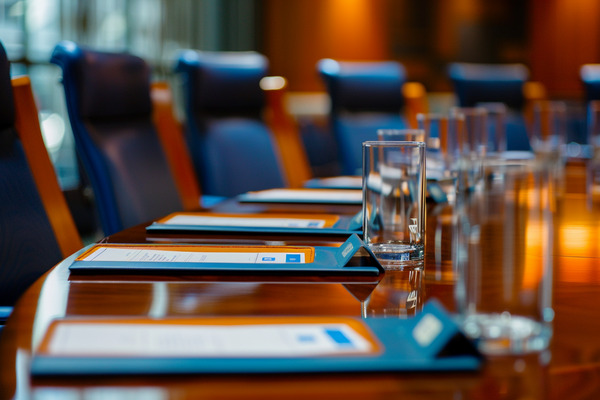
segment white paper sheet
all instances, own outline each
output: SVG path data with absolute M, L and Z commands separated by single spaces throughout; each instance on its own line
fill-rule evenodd
M 138 248 L 101 247 L 86 256 L 83 261 L 137 262 L 172 262 L 195 263 L 247 263 L 254 264 L 271 263 L 273 264 L 306 263 L 304 253 L 249 252 L 215 252 L 162 250 Z
M 232 217 L 210 216 L 182 215 L 176 215 L 163 223 L 170 225 L 192 225 L 203 226 L 256 227 L 270 227 L 293 228 L 322 228 L 326 225 L 324 220 L 312 219 L 282 218 L 274 218 L 264 217 L 260 218 L 248 217 Z
M 327 324 L 316 323 L 311 324 L 219 325 L 191 325 L 84 323 L 66 323 L 57 326 L 49 344 L 49 354 L 64 356 L 137 356 L 192 357 L 278 357 L 332 355 L 343 353 L 364 353 L 371 351 L 372 345 L 349 325 L 341 323 Z
M 250 199 L 267 201 L 265 200 L 288 200 L 311 201 L 328 201 L 351 202 L 362 203 L 362 190 L 323 189 L 272 189 L 258 192 L 251 192 L 246 194 L 246 198 Z

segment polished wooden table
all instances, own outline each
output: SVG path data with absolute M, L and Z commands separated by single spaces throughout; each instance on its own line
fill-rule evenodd
M 428 212 L 425 268 L 423 272 L 387 272 L 380 282 L 358 277 L 345 279 L 321 277 L 231 276 L 149 276 L 133 275 L 71 276 L 65 264 L 60 264 L 43 277 L 22 297 L 2 334 L 0 341 L 0 398 L 123 399 L 158 399 L 233 398 L 278 399 L 282 398 L 375 399 L 402 398 L 479 399 L 600 398 L 600 205 L 588 207 L 585 194 L 585 170 L 580 165 L 568 168 L 564 192 L 557 201 L 555 234 L 554 307 L 556 314 L 552 344 L 547 352 L 523 356 L 487 358 L 481 371 L 446 373 L 403 373 L 200 376 L 144 376 L 43 379 L 32 379 L 29 373 L 30 356 L 50 321 L 58 317 L 128 316 L 165 317 L 221 316 L 301 316 L 368 316 L 385 314 L 390 317 L 407 318 L 416 313 L 429 298 L 437 297 L 451 312 L 454 308 L 453 293 L 454 276 L 450 259 L 451 227 L 451 208 L 429 204 Z M 115 243 L 180 243 L 337 244 L 341 237 L 318 237 L 206 235 L 147 234 L 142 225 L 103 239 Z M 358 207 L 308 207 L 284 206 L 275 208 L 253 205 L 233 209 L 259 211 L 294 211 L 355 213 Z

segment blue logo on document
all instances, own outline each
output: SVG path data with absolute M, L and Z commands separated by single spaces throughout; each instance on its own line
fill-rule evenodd
M 299 254 L 286 254 L 286 263 L 300 263 L 301 261 L 301 255 Z
M 275 257 L 269 256 L 264 256 L 263 258 L 262 256 L 262 261 L 265 262 L 271 262 L 275 261 Z

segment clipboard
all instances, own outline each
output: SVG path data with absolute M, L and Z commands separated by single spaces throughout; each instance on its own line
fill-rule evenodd
M 350 205 L 362 205 L 362 190 L 352 189 L 311 189 L 307 188 L 299 189 L 292 189 L 284 188 L 282 189 L 270 189 L 245 193 L 237 196 L 238 201 L 250 203 L 271 203 L 294 204 L 327 204 Z
M 320 189 L 349 189 L 362 190 L 362 176 L 337 176 L 318 178 L 313 178 L 305 182 L 304 186 L 305 188 Z
M 147 318 L 131 319 L 61 319 L 53 321 L 32 358 L 31 371 L 33 376 L 58 376 L 184 374 L 249 374 L 314 373 L 420 371 L 475 371 L 482 365 L 482 357 L 472 342 L 467 339 L 450 316 L 435 299 L 426 303 L 421 314 L 409 319 L 338 317 L 334 316 L 306 317 L 278 317 L 274 316 L 244 317 L 170 318 L 156 320 Z M 215 336 L 219 338 L 217 343 L 210 340 Z
M 223 273 L 231 274 L 338 275 L 377 276 L 385 271 L 371 251 L 357 235 L 353 234 L 339 247 L 313 246 L 254 246 L 224 245 L 220 246 L 169 244 L 162 245 L 144 244 L 93 244 L 81 250 L 69 267 L 70 273 L 124 273 L 128 274 L 137 273 L 179 274 L 184 273 L 216 274 Z
M 225 214 L 202 212 L 180 212 L 171 214 L 154 222 L 145 228 L 147 232 L 206 232 L 229 233 L 265 233 L 327 235 L 341 235 L 362 234 L 362 211 L 351 217 L 329 214 Z

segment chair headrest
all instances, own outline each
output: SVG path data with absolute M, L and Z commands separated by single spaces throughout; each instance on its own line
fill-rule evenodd
M 0 45 L 0 104 L 3 104 L 0 107 L 0 131 L 13 126 L 15 122 L 15 116 L 13 95 L 10 74 L 10 64 L 5 50 L 1 42 Z
M 196 113 L 235 114 L 259 114 L 266 103 L 264 93 L 260 86 L 260 80 L 267 75 L 268 62 L 265 56 L 255 52 L 203 52 L 192 50 L 184 50 L 179 55 L 176 62 L 175 71 L 183 74 L 184 88 L 192 111 Z
M 583 64 L 580 69 L 580 77 L 583 82 L 588 83 L 592 83 L 596 82 L 600 83 L 600 64 Z
M 600 100 L 600 64 L 583 64 L 580 69 L 580 77 L 584 87 L 585 97 L 586 103 L 593 100 Z
M 80 116 L 84 118 L 99 118 L 129 116 L 150 114 L 152 109 L 150 94 L 150 68 L 144 60 L 136 56 L 126 53 L 113 53 L 94 51 L 80 46 L 72 42 L 65 41 L 60 43 L 55 47 L 51 61 L 63 67 L 63 83 L 73 89 Z
M 472 107 L 481 102 L 501 102 L 514 109 L 519 109 L 524 105 L 523 84 L 529 79 L 529 70 L 524 64 L 485 64 L 463 63 L 451 63 L 448 68 L 448 74 L 454 85 L 460 106 L 465 107 Z
M 393 61 L 371 62 L 342 62 L 331 59 L 322 59 L 317 64 L 317 69 L 325 83 L 331 99 L 332 111 L 336 112 L 342 110 L 355 111 L 398 112 L 402 107 L 404 103 L 402 92 L 402 86 L 406 80 L 405 68 L 400 63 Z

